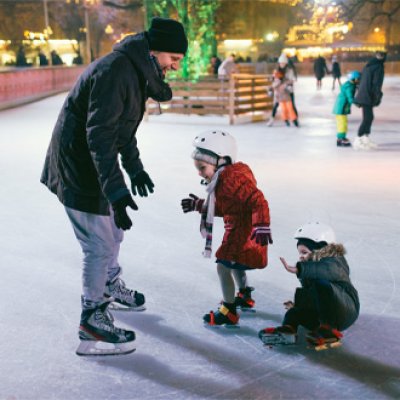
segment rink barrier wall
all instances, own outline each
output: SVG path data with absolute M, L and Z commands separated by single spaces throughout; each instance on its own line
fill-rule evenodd
M 51 67 L 29 68 L 13 69 L 0 72 L 0 110 L 14 107 L 41 99 L 61 92 L 68 91 L 72 86 L 84 69 L 84 66 L 75 66 L 73 67 L 61 66 L 59 67 Z
M 191 82 L 179 80 L 169 82 L 173 92 L 173 99 L 168 102 L 160 104 L 150 99 L 147 103 L 146 112 L 146 116 L 152 114 L 169 113 L 191 115 L 191 114 L 200 115 L 217 115 L 228 116 L 230 125 L 236 122 L 253 122 L 265 120 L 268 117 L 273 106 L 273 101 L 270 90 L 272 83 L 272 78 L 266 75 L 241 73 L 232 75 L 229 80 L 212 77 L 208 77 L 195 82 Z

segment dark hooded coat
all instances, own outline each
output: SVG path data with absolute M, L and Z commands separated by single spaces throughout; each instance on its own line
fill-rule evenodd
M 383 96 L 382 89 L 383 82 L 384 78 L 384 59 L 380 60 L 376 58 L 373 58 L 366 64 L 362 71 L 361 78 L 358 89 L 354 102 L 362 106 L 370 106 L 374 107 L 379 105 Z
M 145 112 L 145 104 L 148 96 L 160 102 L 172 99 L 171 89 L 163 80 L 150 57 L 148 42 L 145 32 L 127 38 L 115 45 L 112 52 L 90 64 L 80 77 L 66 98 L 58 117 L 47 153 L 41 180 L 57 197 L 66 206 L 80 211 L 102 215 L 109 215 L 109 205 L 129 193 L 120 167 L 119 156 L 123 167 L 131 178 L 143 169 L 137 146 L 136 132 Z
M 324 58 L 320 56 L 319 57 L 315 59 L 313 67 L 315 76 L 318 80 L 322 79 L 328 72 L 328 68 L 327 67 L 325 58 Z
M 295 306 L 305 310 L 315 308 L 315 302 L 312 289 L 313 281 L 318 280 L 322 280 L 330 282 L 333 293 L 331 303 L 335 312 L 332 316 L 338 329 L 343 330 L 352 325 L 358 317 L 359 313 L 360 305 L 357 291 L 351 282 L 349 266 L 344 256 L 345 252 L 343 245 L 339 244 L 329 244 L 319 250 L 313 251 L 311 260 L 305 261 L 301 261 L 297 263 L 298 274 L 297 275 L 303 287 L 296 290 L 295 301 Z

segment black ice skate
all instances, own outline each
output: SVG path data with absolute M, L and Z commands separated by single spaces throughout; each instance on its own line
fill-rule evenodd
M 255 312 L 255 302 L 253 298 L 252 300 L 251 293 L 255 289 L 252 287 L 247 287 L 245 288 L 239 289 L 239 291 L 236 296 L 235 299 L 235 306 L 243 311 L 250 311 Z
M 234 303 L 231 304 L 223 302 L 222 304 L 216 312 L 210 311 L 210 313 L 204 315 L 203 318 L 204 322 L 209 326 L 214 326 L 212 327 L 220 326 L 224 326 L 228 328 L 234 327 L 238 327 L 239 316 L 236 311 L 236 307 Z
M 81 342 L 76 351 L 76 354 L 81 356 L 114 355 L 128 354 L 135 351 L 134 339 L 135 341 L 135 332 L 115 327 L 111 315 L 107 309 L 110 303 L 106 302 L 96 308 L 82 311 L 79 332 L 79 337 Z
M 337 147 L 351 147 L 351 142 L 346 138 L 342 138 L 344 139 L 337 139 Z
M 146 309 L 145 305 L 145 298 L 143 294 L 126 288 L 124 281 L 120 278 L 116 278 L 115 280 L 107 282 L 104 295 L 105 297 L 110 299 L 113 303 L 111 304 L 110 309 L 114 310 L 129 311 L 142 311 Z
M 309 344 L 313 348 L 318 351 L 323 350 L 330 348 L 341 346 L 341 339 L 343 335 L 340 331 L 327 325 L 322 324 L 318 329 L 307 334 L 306 339 Z
M 282 325 L 284 326 L 273 327 L 269 327 L 259 331 L 259 337 L 264 344 L 269 346 L 280 345 L 289 345 L 296 344 L 297 340 L 297 334 L 294 328 L 289 325 Z

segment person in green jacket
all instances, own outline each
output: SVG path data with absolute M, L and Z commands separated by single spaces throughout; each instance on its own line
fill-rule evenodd
M 353 71 L 348 74 L 348 79 L 341 87 L 340 93 L 338 95 L 332 113 L 336 115 L 337 131 L 337 147 L 350 147 L 351 145 L 350 141 L 346 138 L 347 132 L 347 128 L 348 124 L 347 115 L 351 113 L 351 106 L 353 102 L 357 86 L 360 81 L 361 75 L 359 71 Z

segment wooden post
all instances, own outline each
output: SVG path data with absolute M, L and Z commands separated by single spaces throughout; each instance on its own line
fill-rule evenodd
M 234 125 L 235 97 L 235 77 L 233 73 L 230 77 L 229 82 L 229 121 L 230 125 Z

